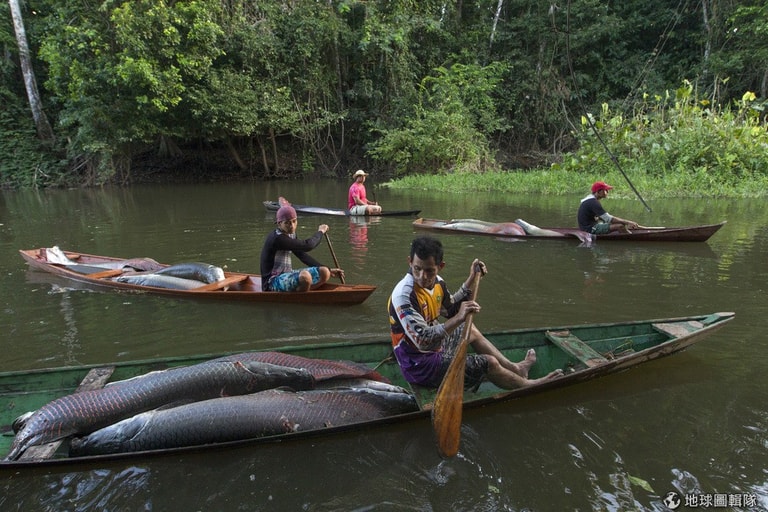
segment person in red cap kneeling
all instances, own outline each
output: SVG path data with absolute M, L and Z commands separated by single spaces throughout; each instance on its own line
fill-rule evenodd
M 305 240 L 296 239 L 297 219 L 297 213 L 293 207 L 286 204 L 279 208 L 276 215 L 277 229 L 271 231 L 264 243 L 261 254 L 262 291 L 306 291 L 317 288 L 326 282 L 332 276 L 341 277 L 345 274 L 341 268 L 333 268 L 323 265 L 307 253 L 318 246 L 329 227 L 325 224 L 320 225 L 316 233 L 312 237 Z M 292 269 L 291 258 L 291 252 L 308 267 L 296 270 Z
M 629 234 L 631 229 L 637 229 L 638 225 L 636 222 L 618 217 L 610 214 L 605 210 L 600 202 L 603 198 L 607 197 L 608 193 L 613 187 L 602 181 L 596 181 L 591 188 L 591 194 L 582 199 L 579 207 L 577 216 L 578 224 L 580 229 L 589 233 L 598 235 L 605 234 L 615 231 L 621 231 Z

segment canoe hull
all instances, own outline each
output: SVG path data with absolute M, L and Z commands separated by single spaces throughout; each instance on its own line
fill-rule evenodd
M 675 242 L 705 242 L 721 228 L 725 225 L 725 221 L 716 224 L 682 227 L 669 227 L 633 230 L 630 234 L 616 232 L 606 235 L 590 235 L 577 229 L 552 227 L 538 228 L 543 232 L 549 232 L 545 235 L 512 233 L 501 228 L 506 225 L 514 223 L 489 223 L 480 230 L 476 225 L 464 229 L 459 223 L 447 220 L 420 218 L 413 222 L 413 228 L 454 234 L 491 236 L 504 239 L 521 239 L 572 240 L 577 239 L 582 240 L 591 237 L 598 242 L 610 241 Z
M 116 264 L 125 260 L 121 258 L 101 256 L 65 251 L 66 256 L 78 262 L 75 266 L 49 263 L 44 255 L 44 249 L 20 250 L 20 254 L 28 264 L 30 268 L 96 288 L 105 288 L 131 292 L 140 292 L 187 298 L 299 304 L 329 304 L 352 305 L 363 303 L 375 290 L 376 286 L 327 283 L 319 289 L 306 292 L 283 293 L 279 292 L 262 292 L 261 287 L 261 275 L 255 274 L 225 272 L 225 283 L 230 283 L 228 287 L 216 288 L 216 284 L 189 290 L 156 287 L 118 281 L 111 279 L 117 275 L 106 272 L 84 273 L 100 269 L 99 265 Z
M 531 377 L 536 377 L 558 368 L 564 370 L 564 376 L 529 387 L 506 391 L 487 383 L 464 394 L 464 408 L 500 403 L 597 378 L 681 351 L 717 331 L 734 318 L 734 313 L 714 313 L 700 316 L 628 322 L 617 324 L 596 324 L 513 330 L 487 334 L 488 338 L 513 360 L 521 360 L 528 348 L 535 348 L 539 360 L 531 371 Z M 428 419 L 436 390 L 412 387 L 403 380 L 398 367 L 391 357 L 391 342 L 385 339 L 380 341 L 325 344 L 271 349 L 276 352 L 330 360 L 343 360 L 366 364 L 397 385 L 411 390 L 419 403 L 420 411 L 382 418 L 368 422 L 206 445 L 148 451 L 68 458 L 64 452 L 51 458 L 0 462 L 0 469 L 48 465 L 72 465 L 103 460 L 155 456 L 230 447 L 239 447 L 343 432 L 392 423 Z M 13 437 L 9 426 L 18 414 L 41 407 L 50 401 L 74 391 L 88 372 L 103 365 L 85 366 L 0 374 L 0 455 L 7 453 Z M 168 358 L 150 361 L 126 362 L 113 364 L 112 381 L 142 374 L 149 371 L 197 363 L 221 356 L 220 353 L 182 358 Z M 578 348 L 579 343 L 587 347 L 583 350 L 596 352 L 600 361 L 588 360 Z
M 343 217 L 358 217 L 350 215 L 348 210 L 336 208 L 329 208 L 295 204 L 291 203 L 295 210 L 299 213 L 314 215 L 325 215 Z M 377 216 L 415 216 L 419 214 L 421 210 L 383 210 L 381 213 L 362 216 L 360 217 Z M 263 203 L 267 211 L 276 211 L 280 208 L 280 203 L 276 201 L 264 201 Z

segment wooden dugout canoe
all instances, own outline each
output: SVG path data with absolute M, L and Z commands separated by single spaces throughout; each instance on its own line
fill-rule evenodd
M 351 216 L 348 210 L 337 208 L 330 208 L 301 205 L 289 203 L 299 213 L 317 215 L 344 216 L 349 217 Z M 366 215 L 362 217 L 375 216 L 415 216 L 419 214 L 421 210 L 383 210 L 381 213 L 373 215 Z M 263 203 L 267 211 L 277 211 L 280 207 L 280 202 L 276 201 L 264 201 Z
M 39 270 L 94 287 L 115 289 L 124 291 L 152 293 L 177 297 L 262 302 L 309 304 L 342 304 L 351 305 L 363 303 L 375 290 L 376 286 L 360 284 L 354 285 L 328 282 L 318 289 L 305 292 L 264 292 L 261 288 L 261 276 L 257 274 L 224 272 L 224 280 L 191 289 L 175 289 L 116 281 L 116 277 L 140 273 L 129 267 L 105 268 L 109 266 L 119 267 L 121 262 L 134 261 L 121 258 L 93 255 L 69 251 L 64 251 L 65 256 L 77 264 L 71 265 L 52 263 L 46 258 L 46 248 L 20 250 L 20 254 L 32 269 Z M 169 265 L 160 264 L 163 268 Z
M 529 387 L 506 391 L 487 383 L 464 393 L 464 409 L 511 401 L 517 398 L 571 385 L 620 371 L 683 350 L 718 330 L 735 317 L 734 313 L 725 312 L 694 316 L 637 321 L 519 329 L 485 335 L 512 360 L 522 360 L 529 347 L 536 350 L 537 362 L 531 369 L 530 378 L 540 377 L 555 369 L 564 369 L 564 376 Z M 379 341 L 324 344 L 274 348 L 270 351 L 324 360 L 351 361 L 367 365 L 392 382 L 409 390 L 417 399 L 420 410 L 362 423 L 324 428 L 229 442 L 149 451 L 75 457 L 68 457 L 66 441 L 53 443 L 52 451 L 43 458 L 22 458 L 14 461 L 0 460 L 0 470 L 53 465 L 74 465 L 91 462 L 226 448 L 252 449 L 260 443 L 304 438 L 406 421 L 429 421 L 436 390 L 413 387 L 404 381 L 392 356 L 391 343 L 387 338 Z M 204 355 L 96 365 L 0 373 L 0 458 L 8 453 L 14 437 L 11 425 L 18 416 L 41 407 L 53 400 L 72 393 L 80 386 L 100 387 L 109 382 L 141 375 L 151 371 L 199 363 L 223 354 Z
M 606 235 L 591 235 L 578 229 L 572 228 L 545 227 L 540 228 L 519 220 L 514 222 L 496 223 L 472 219 L 441 220 L 437 219 L 419 218 L 413 222 L 413 228 L 449 233 L 493 236 L 498 238 L 519 239 L 578 239 L 583 242 L 624 241 L 637 241 L 648 242 L 652 241 L 673 242 L 704 242 L 725 225 L 726 221 L 715 224 L 680 227 L 654 227 L 633 230 L 630 234 L 616 232 Z

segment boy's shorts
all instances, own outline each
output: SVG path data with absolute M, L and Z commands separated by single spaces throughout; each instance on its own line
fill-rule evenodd
M 269 290 L 272 291 L 284 292 L 297 291 L 299 284 L 299 275 L 301 271 L 308 271 L 312 278 L 312 285 L 318 284 L 320 280 L 319 271 L 317 267 L 309 267 L 305 268 L 299 269 L 293 271 L 280 274 L 274 277 L 269 280 Z

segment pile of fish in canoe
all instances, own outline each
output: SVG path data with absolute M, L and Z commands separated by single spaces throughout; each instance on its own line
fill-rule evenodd
M 172 448 L 224 442 L 352 424 L 418 410 L 414 397 L 402 388 L 388 384 L 383 376 L 365 365 L 353 362 L 315 359 L 275 352 L 253 352 L 226 356 L 190 366 L 171 368 L 108 384 L 103 388 L 78 392 L 55 399 L 34 412 L 19 417 L 14 423 L 15 438 L 5 460 L 17 460 L 29 447 L 68 439 L 69 457 Z
M 223 268 L 209 264 L 197 262 L 190 262 L 173 265 L 142 273 L 124 274 L 113 279 L 117 281 L 137 285 L 184 290 L 194 289 L 225 279 Z
M 226 279 L 222 268 L 208 263 L 195 262 L 181 263 L 169 266 L 165 266 L 150 258 L 137 258 L 116 262 L 104 263 L 87 266 L 79 265 L 76 261 L 69 259 L 58 246 L 45 249 L 46 260 L 51 263 L 63 265 L 75 270 L 82 270 L 86 273 L 102 270 L 129 269 L 137 272 L 131 272 L 113 278 L 115 281 L 137 285 L 184 290 L 194 289 Z

